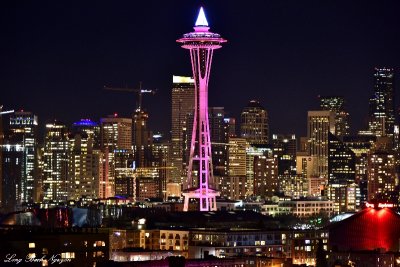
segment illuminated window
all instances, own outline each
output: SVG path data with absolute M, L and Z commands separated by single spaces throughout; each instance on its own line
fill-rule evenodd
M 29 243 L 28 246 L 30 248 L 35 248 L 35 243 Z
M 27 256 L 27 258 L 32 259 L 33 259 L 37 256 L 36 255 L 35 253 L 29 253 Z
M 75 257 L 75 253 L 73 252 L 63 252 L 65 253 L 61 253 L 61 258 L 66 259 L 74 259 Z

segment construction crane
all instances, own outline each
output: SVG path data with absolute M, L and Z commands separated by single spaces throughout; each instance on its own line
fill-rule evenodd
M 3 105 L 1 105 L 0 108 L 0 116 L 6 114 L 13 113 L 14 111 L 15 110 L 2 111 L 3 107 Z
M 136 104 L 136 111 L 138 111 L 142 110 L 142 94 L 149 93 L 153 94 L 154 95 L 156 93 L 157 89 L 143 89 L 142 86 L 142 82 L 139 83 L 139 88 L 132 88 L 124 87 L 126 88 L 116 87 L 112 87 L 104 86 L 104 89 L 107 90 L 115 91 L 132 92 L 137 93 L 138 97 Z

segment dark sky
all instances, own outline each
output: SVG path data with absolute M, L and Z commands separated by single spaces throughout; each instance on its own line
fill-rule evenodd
M 306 112 L 318 106 L 317 95 L 341 95 L 346 98 L 353 133 L 363 127 L 368 109 L 368 99 L 373 89 L 372 81 L 373 67 L 378 66 L 394 67 L 396 71 L 396 81 L 398 86 L 400 63 L 400 1 L 350 1 L 346 0 L 326 1 L 280 1 L 188 1 L 62 1 L 11 1 L 0 8 L 0 56 L 1 102 L 6 108 L 25 109 L 38 114 L 41 125 L 56 118 L 68 124 L 81 118 L 97 119 L 117 111 L 122 116 L 130 116 L 134 108 L 136 98 L 134 94 L 103 91 L 103 85 L 136 87 L 141 80 L 145 87 L 158 89 L 157 96 L 144 96 L 144 105 L 150 114 L 150 127 L 155 130 L 168 131 L 170 126 L 170 102 L 172 75 L 191 75 L 189 53 L 174 42 L 184 33 L 191 32 L 200 6 L 204 6 L 211 29 L 229 40 L 222 49 L 215 51 L 209 87 L 210 106 L 223 106 L 230 115 L 237 117 L 250 99 L 258 99 L 269 112 L 272 133 L 287 133 L 306 134 Z

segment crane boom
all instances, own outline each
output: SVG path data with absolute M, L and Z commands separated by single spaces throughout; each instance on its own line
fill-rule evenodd
M 12 113 L 15 111 L 13 110 L 9 110 L 7 111 L 1 111 L 0 114 L 1 115 Z
M 150 93 L 154 95 L 156 93 L 156 89 L 143 89 L 142 86 L 142 82 L 139 83 L 139 88 L 134 88 L 124 87 L 126 88 L 120 87 L 114 87 L 104 86 L 103 89 L 106 90 L 115 91 L 132 92 L 137 93 L 138 97 L 136 105 L 136 110 L 141 110 L 142 108 L 142 94 L 146 93 Z

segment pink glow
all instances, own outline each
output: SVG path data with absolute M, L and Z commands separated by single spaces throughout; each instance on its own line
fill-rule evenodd
M 186 184 L 186 189 L 183 194 L 184 198 L 184 211 L 188 211 L 189 198 L 194 198 L 199 199 L 200 205 L 200 211 L 205 211 L 216 210 L 216 196 L 219 196 L 219 192 L 209 187 L 209 181 L 213 180 L 212 159 L 210 135 L 208 115 L 208 84 L 213 54 L 213 50 L 220 48 L 222 43 L 227 42 L 218 34 L 210 32 L 203 8 L 201 8 L 194 28 L 195 32 L 184 34 L 183 38 L 176 41 L 182 43 L 182 47 L 190 50 L 190 53 L 193 75 L 195 82 L 195 106 L 193 127 L 188 168 L 188 174 Z M 199 161 L 198 176 L 197 186 L 193 189 L 193 164 L 194 160 Z M 194 155 L 196 151 L 199 155 Z

